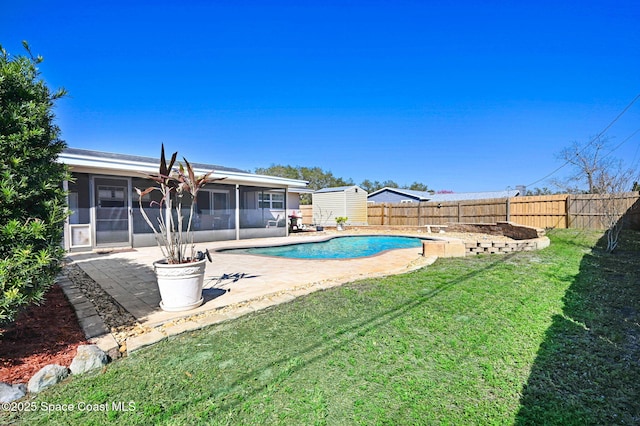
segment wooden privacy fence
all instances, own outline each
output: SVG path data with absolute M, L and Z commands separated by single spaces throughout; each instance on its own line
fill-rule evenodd
M 300 204 L 299 209 L 301 211 L 302 217 L 302 224 L 306 225 L 310 225 L 313 224 L 313 206 L 311 205 L 301 205 Z
M 613 216 L 617 221 L 624 216 L 625 226 L 635 229 L 640 229 L 640 196 L 638 192 L 609 195 L 595 195 L 591 194 L 577 195 L 564 194 L 560 195 L 535 196 L 449 202 L 429 202 L 392 204 L 384 203 L 368 205 L 368 225 L 414 226 L 441 225 L 448 223 L 494 223 L 502 221 L 510 221 L 518 224 L 542 228 L 561 228 L 604 229 L 608 228 L 607 222 Z

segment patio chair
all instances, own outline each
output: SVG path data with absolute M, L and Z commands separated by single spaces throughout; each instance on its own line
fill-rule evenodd
M 267 220 L 266 228 L 275 227 L 277 227 L 280 220 L 280 215 L 277 215 L 275 219 L 273 219 Z

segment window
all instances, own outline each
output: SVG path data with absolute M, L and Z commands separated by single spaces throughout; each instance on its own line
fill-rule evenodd
M 80 224 L 79 212 L 78 203 L 78 192 L 68 192 L 68 207 L 70 212 L 69 219 L 69 224 Z
M 125 192 L 126 192 L 124 187 L 108 186 L 98 186 L 98 207 L 102 207 L 106 208 L 113 207 L 121 208 L 125 207 Z
M 284 194 L 280 193 L 258 193 L 259 208 L 274 209 L 284 209 Z
M 416 202 L 415 200 L 407 199 L 403 199 L 399 202 L 402 203 L 412 203 Z

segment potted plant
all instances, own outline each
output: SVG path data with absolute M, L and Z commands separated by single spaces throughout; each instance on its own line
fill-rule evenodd
M 218 179 L 211 179 L 212 170 L 203 176 L 196 177 L 191 164 L 184 158 L 184 165 L 180 163 L 177 168 L 173 168 L 177 157 L 176 151 L 168 162 L 165 158 L 164 145 L 162 145 L 159 169 L 159 173 L 146 176 L 155 182 L 154 186 L 144 189 L 135 188 L 139 198 L 139 206 L 141 214 L 154 233 L 156 241 L 162 252 L 164 259 L 153 263 L 161 298 L 160 307 L 166 311 L 182 311 L 196 308 L 203 303 L 202 290 L 204 279 L 206 257 L 211 261 L 208 250 L 204 252 L 196 251 L 193 241 L 192 223 L 195 215 L 195 200 L 200 189 L 207 183 Z M 160 201 L 150 202 L 158 206 L 157 224 L 154 224 L 143 207 L 142 201 L 144 196 L 155 191 L 160 192 Z M 191 200 L 188 217 L 184 217 L 182 204 Z
M 336 228 L 338 231 L 342 231 L 344 230 L 344 226 L 348 219 L 348 217 L 344 217 L 340 216 L 335 218 L 336 224 Z

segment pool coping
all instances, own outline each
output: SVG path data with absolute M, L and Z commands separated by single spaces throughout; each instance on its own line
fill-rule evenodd
M 226 247 L 222 247 L 215 250 L 215 252 L 226 255 L 235 255 L 240 254 L 254 256 L 258 256 L 270 258 L 285 258 L 291 260 L 303 260 L 307 261 L 320 260 L 342 261 L 373 257 L 381 255 L 389 251 L 402 249 L 404 248 L 391 248 L 377 252 L 372 255 L 343 258 L 301 258 L 281 256 L 273 256 L 265 254 L 255 253 L 231 253 L 232 250 L 237 250 L 254 249 L 276 247 L 282 247 L 305 244 L 309 244 L 326 242 L 338 238 L 363 237 L 378 237 L 383 236 L 394 237 L 415 238 L 424 241 L 434 240 L 432 241 L 442 240 L 442 238 L 421 236 L 405 234 L 357 234 L 335 235 L 330 235 L 324 236 L 312 241 L 285 242 L 266 245 L 252 245 L 244 247 L 240 246 Z

